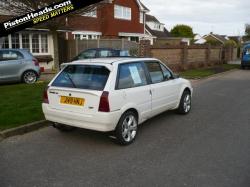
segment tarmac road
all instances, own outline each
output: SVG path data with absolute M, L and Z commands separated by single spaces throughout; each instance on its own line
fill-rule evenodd
M 127 147 L 123 147 L 116 144 L 105 134 L 79 129 L 70 133 L 62 133 L 50 127 L 21 136 L 13 137 L 0 142 L 0 186 L 22 186 L 26 187 L 31 186 L 135 186 L 204 187 L 250 187 L 250 70 L 240 70 L 200 82 L 195 87 L 193 101 L 193 108 L 190 114 L 186 116 L 181 116 L 171 112 L 164 113 L 148 121 L 140 127 L 138 137 L 135 143 Z

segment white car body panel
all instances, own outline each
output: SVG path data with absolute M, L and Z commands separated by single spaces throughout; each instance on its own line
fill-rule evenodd
M 49 85 L 48 94 L 49 103 L 43 103 L 42 107 L 46 119 L 53 122 L 93 130 L 105 132 L 115 130 L 117 124 L 122 114 L 128 110 L 132 109 L 137 111 L 138 115 L 138 123 L 140 124 L 150 118 L 167 110 L 178 108 L 181 97 L 185 89 L 189 89 L 192 95 L 193 90 L 189 81 L 179 78 L 154 84 L 149 84 L 144 86 L 126 89 L 116 90 L 116 84 L 117 72 L 119 64 L 132 62 L 153 61 L 151 60 L 160 62 L 159 60 L 150 58 L 124 58 L 120 59 L 109 58 L 105 59 L 95 59 L 80 61 L 64 64 L 64 69 L 68 64 L 85 65 L 95 65 L 107 67 L 110 71 L 109 77 L 103 91 L 85 90 L 84 89 L 66 88 L 56 87 L 50 86 L 60 73 L 53 79 Z M 80 98 L 84 98 L 85 102 L 84 106 L 64 105 L 60 104 L 60 96 L 70 96 Z M 105 91 L 109 92 L 109 100 L 110 112 L 99 112 L 98 110 L 101 94 Z

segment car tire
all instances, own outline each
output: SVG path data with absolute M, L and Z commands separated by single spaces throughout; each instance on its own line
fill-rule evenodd
M 177 110 L 177 111 L 179 114 L 183 114 L 185 115 L 189 113 L 191 109 L 191 103 L 192 105 L 191 98 L 192 100 L 191 95 L 191 93 L 189 91 L 185 90 L 182 95 L 179 106 Z
M 128 145 L 134 142 L 135 139 L 137 134 L 138 126 L 138 119 L 136 114 L 132 111 L 126 111 L 121 117 L 118 123 L 115 131 L 115 135 L 118 143 L 122 145 Z
M 76 128 L 74 127 L 65 125 L 57 123 L 53 123 L 53 127 L 62 132 L 70 132 L 74 130 Z
M 37 81 L 38 77 L 36 73 L 33 71 L 27 71 L 23 73 L 22 77 L 22 81 L 27 84 L 33 84 Z

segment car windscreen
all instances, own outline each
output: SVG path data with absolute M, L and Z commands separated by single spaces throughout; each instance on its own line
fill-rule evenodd
M 75 88 L 83 89 L 96 90 L 100 91 L 104 89 L 105 86 L 110 73 L 110 72 L 105 66 L 89 65 L 68 65 L 59 75 L 54 81 L 53 80 L 52 86 L 58 87 Z

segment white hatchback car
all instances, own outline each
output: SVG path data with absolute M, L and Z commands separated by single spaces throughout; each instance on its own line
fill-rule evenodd
M 114 131 L 117 139 L 120 144 L 126 145 L 131 143 L 135 140 L 139 124 L 167 110 L 172 110 L 176 109 L 180 114 L 187 114 L 191 109 L 192 86 L 189 81 L 181 78 L 173 74 L 171 70 L 158 60 L 151 58 L 106 58 L 104 59 L 96 59 L 77 61 L 63 65 L 64 67 L 58 74 L 49 84 L 44 94 L 44 100 L 42 105 L 43 111 L 47 120 L 52 122 L 57 129 L 62 130 L 68 129 L 71 127 L 76 127 L 105 132 Z

